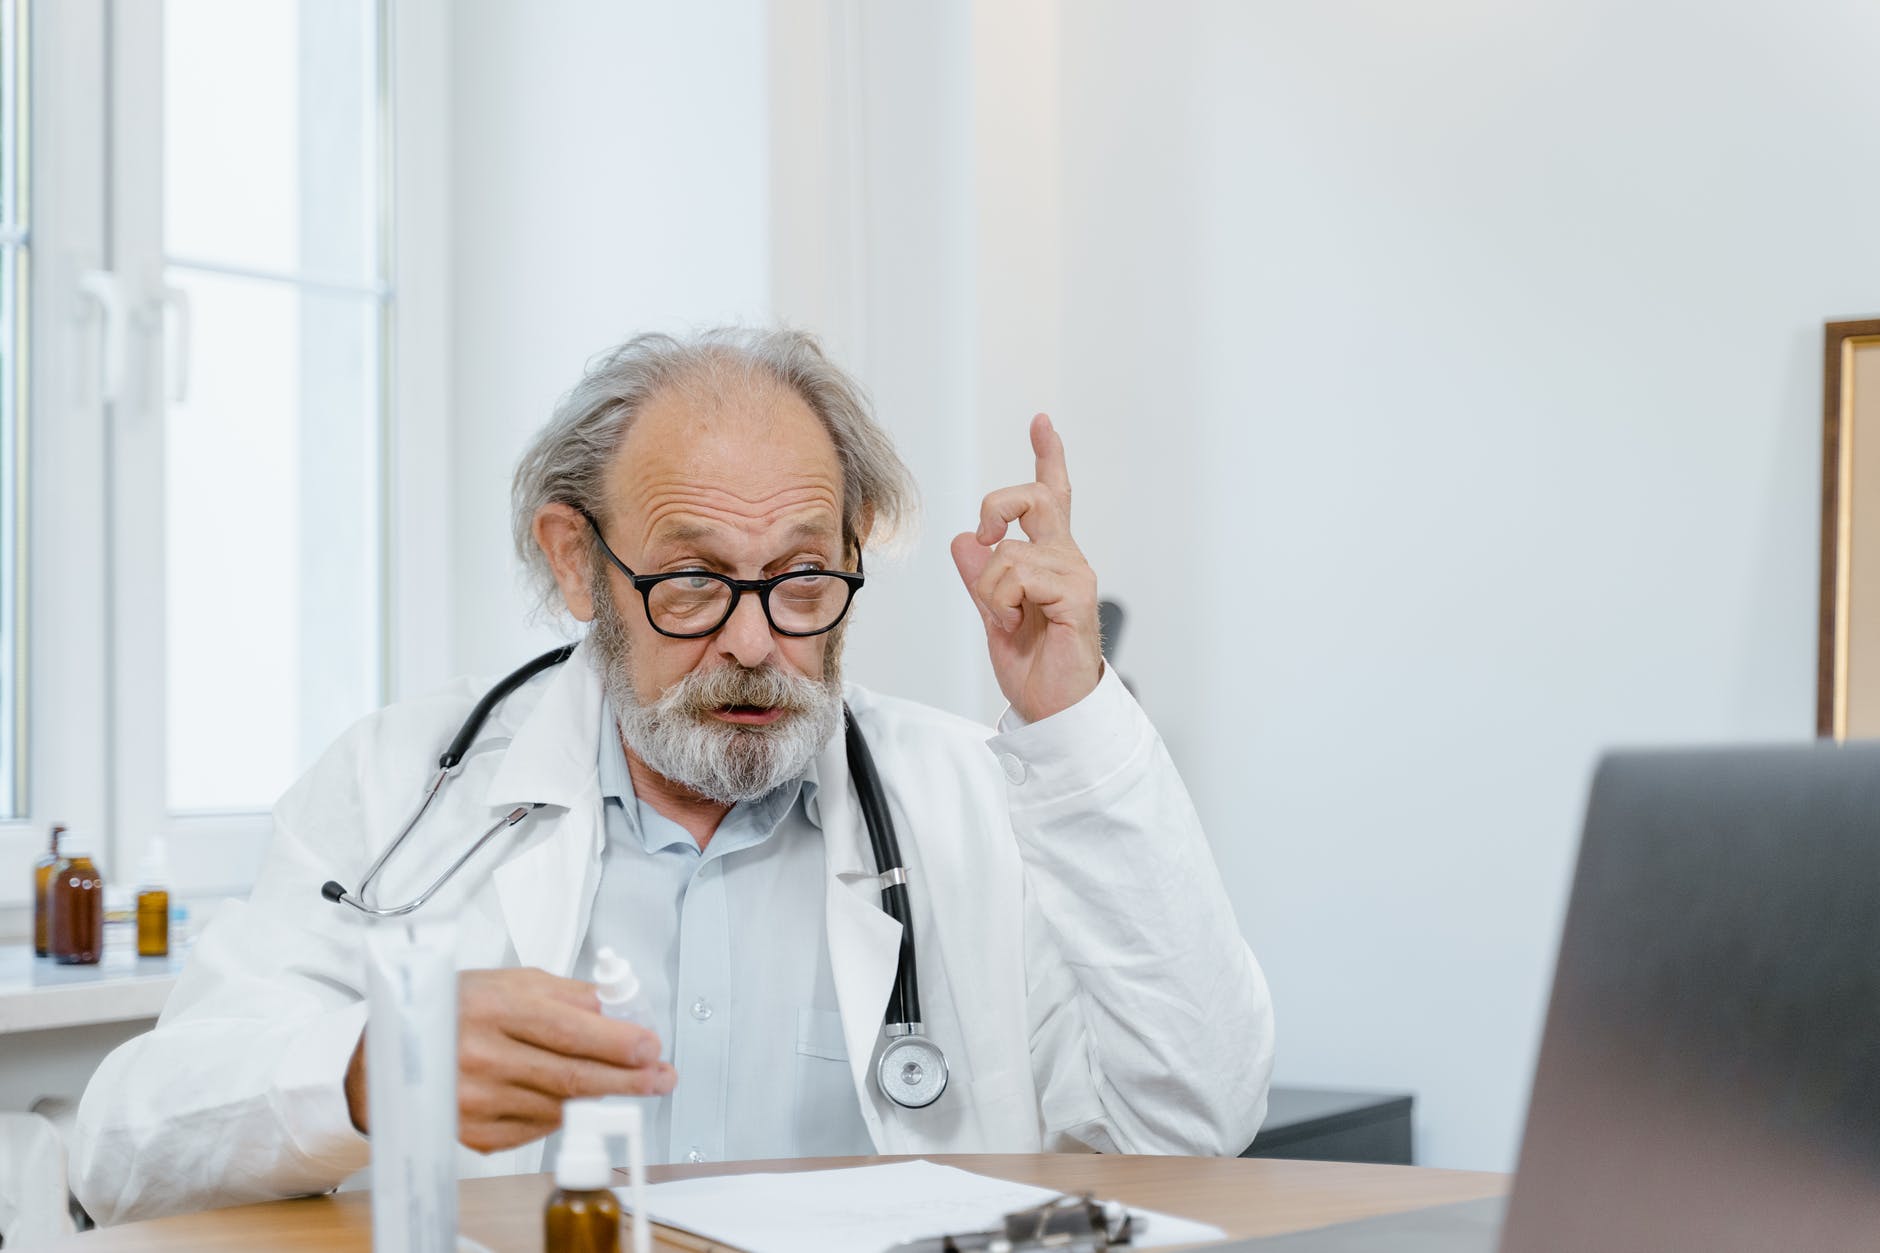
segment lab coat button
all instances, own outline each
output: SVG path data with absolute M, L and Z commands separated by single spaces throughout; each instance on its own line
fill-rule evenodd
M 703 1163 L 708 1160 L 706 1155 L 699 1149 L 694 1147 L 687 1154 L 687 1161 L 696 1164 Z
M 1015 785 L 1024 783 L 1029 773 L 1026 764 L 1013 754 L 1009 753 L 1000 754 L 999 760 L 1005 775 L 1009 782 Z
M 713 1014 L 713 1007 L 705 998 L 699 997 L 692 1005 L 690 1011 L 695 1020 L 702 1022 L 709 1020 Z

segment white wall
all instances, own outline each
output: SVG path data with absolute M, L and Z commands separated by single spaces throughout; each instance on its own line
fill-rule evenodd
M 763 317 L 769 310 L 769 205 L 766 42 L 762 0 L 726 0 L 708 5 L 620 4 L 591 0 L 525 5 L 502 0 L 464 0 L 452 13 L 454 408 L 453 589 L 458 610 L 452 647 L 459 672 L 502 673 L 560 638 L 545 626 L 527 626 L 508 533 L 508 483 L 516 458 L 590 357 L 636 332 Z
M 1880 306 L 1880 244 L 1854 228 L 1880 201 L 1880 10 L 1856 0 L 1791 5 L 1386 3 L 1343 0 L 1312 5 L 1066 6 L 1066 404 L 1123 450 L 1079 479 L 1086 543 L 1170 611 L 1125 645 L 1124 659 L 1184 765 L 1279 1006 L 1281 1081 L 1408 1087 L 1421 1096 L 1421 1153 L 1430 1164 L 1511 1167 L 1590 764 L 1603 744 L 1805 737 L 1812 732 L 1822 322 Z M 1160 440 L 1146 456 L 1131 433 L 1147 422 Z
M 1131 614 L 1121 659 L 1191 782 L 1240 913 L 1279 999 L 1281 1081 L 1416 1090 L 1422 1160 L 1443 1166 L 1511 1167 L 1590 763 L 1605 743 L 1804 737 L 1812 725 L 1820 322 L 1880 307 L 1880 252 L 1852 229 L 1880 198 L 1880 10 L 1863 0 L 1744 4 L 1324 0 L 1312 6 L 1219 2 L 917 6 L 747 1 L 733 8 L 467 5 L 455 37 L 456 595 L 460 668 L 496 670 L 535 646 L 516 623 L 502 501 L 512 458 L 590 353 L 637 327 L 777 312 L 822 331 L 869 386 L 927 489 L 928 528 L 910 557 L 872 578 L 851 669 L 867 682 L 959 708 L 986 711 L 983 653 L 943 549 L 983 490 L 1027 471 L 1020 424 L 1033 408 L 1055 408 L 1069 442 L 1080 541 Z

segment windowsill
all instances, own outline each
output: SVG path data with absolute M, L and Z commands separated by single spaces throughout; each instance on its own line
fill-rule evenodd
M 127 927 L 108 928 L 104 957 L 98 965 L 59 965 L 48 958 L 36 956 L 30 942 L 0 945 L 0 1035 L 16 1032 L 154 1019 L 159 1014 L 183 967 L 188 947 L 174 948 L 168 957 L 140 958 L 135 953 L 134 936 Z

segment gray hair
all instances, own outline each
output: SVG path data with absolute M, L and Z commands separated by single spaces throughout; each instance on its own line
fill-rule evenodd
M 873 417 L 862 389 L 826 356 L 815 337 L 797 330 L 720 327 L 682 337 L 658 333 L 639 334 L 590 363 L 581 381 L 563 397 L 518 464 L 512 483 L 512 541 L 541 608 L 560 607 L 551 567 L 533 539 L 533 520 L 542 506 L 560 502 L 599 518 L 606 513 L 608 472 L 634 420 L 654 397 L 676 387 L 707 397 L 722 396 L 737 388 L 782 385 L 800 397 L 824 424 L 836 448 L 843 475 L 844 526 L 848 537 L 859 541 L 865 521 L 875 542 L 903 537 L 917 519 L 918 499 L 912 476 Z

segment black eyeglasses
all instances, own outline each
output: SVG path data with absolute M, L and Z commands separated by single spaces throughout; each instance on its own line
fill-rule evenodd
M 741 580 L 705 570 L 685 570 L 653 575 L 638 575 L 622 562 L 607 543 L 596 520 L 582 510 L 604 553 L 642 595 L 649 623 L 659 634 L 683 640 L 713 635 L 730 619 L 743 593 L 756 593 L 772 630 L 787 637 L 808 637 L 828 632 L 839 624 L 864 580 L 859 545 L 857 551 L 857 571 L 813 570 L 792 571 L 764 580 Z

